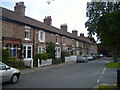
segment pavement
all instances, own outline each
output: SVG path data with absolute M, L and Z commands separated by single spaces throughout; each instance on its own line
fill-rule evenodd
M 39 67 L 29 68 L 21 70 L 19 71 L 21 71 L 21 75 L 25 74 L 34 73 L 34 72 L 46 70 L 54 67 L 59 67 L 64 65 L 68 65 L 76 62 L 73 62 L 75 61 L 71 62 L 68 62 L 54 65 L 43 66 Z
M 108 85 L 106 86 L 111 85 L 117 86 L 117 69 L 109 68 L 104 68 L 101 72 L 101 73 L 98 78 L 97 80 L 94 88 L 98 88 L 99 85 Z M 34 72 L 46 70 L 54 67 L 58 67 L 71 64 L 76 62 L 67 62 L 65 63 L 54 65 L 45 66 L 39 67 L 30 68 L 22 70 L 21 71 L 22 76 L 24 74 L 34 73 Z

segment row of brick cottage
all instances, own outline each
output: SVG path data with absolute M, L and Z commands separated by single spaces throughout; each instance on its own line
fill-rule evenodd
M 96 44 L 85 38 L 83 34 L 80 35 L 82 36 L 77 36 L 77 30 L 73 30 L 72 33 L 67 32 L 67 26 L 66 24 L 62 24 L 60 29 L 57 28 L 52 26 L 52 21 L 51 16 L 49 16 L 45 17 L 44 22 L 45 23 L 36 20 L 29 17 L 25 16 L 25 9 L 24 2 L 18 2 L 14 8 L 14 11 L 9 10 L 2 7 L 1 6 L 2 11 L 2 15 L 0 16 L 0 20 L 2 20 L 2 46 L 7 49 L 9 49 L 13 57 L 22 58 L 24 58 L 24 60 L 32 60 L 34 57 L 36 53 L 41 53 L 45 52 L 45 49 L 48 44 L 52 41 L 55 47 L 56 51 L 56 57 L 59 58 L 61 57 L 61 51 L 64 50 L 68 51 L 71 55 L 83 55 L 96 54 L 97 52 L 97 48 Z

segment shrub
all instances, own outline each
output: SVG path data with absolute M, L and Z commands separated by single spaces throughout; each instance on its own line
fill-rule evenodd
M 46 48 L 46 53 L 49 53 L 49 57 L 53 59 L 54 57 L 55 59 L 55 47 L 54 47 L 52 42 L 50 42 L 48 46 Z
M 19 69 L 25 68 L 24 61 L 22 60 L 18 60 L 14 57 L 10 57 L 7 59 L 9 59 L 7 63 L 5 63 L 11 67 L 13 67 Z
M 67 51 L 62 51 L 61 54 L 62 62 L 65 62 L 65 57 L 70 56 L 69 52 Z
M 3 63 L 7 63 L 8 62 L 8 58 L 11 56 L 9 51 L 6 49 L 2 49 L 2 61 Z
M 37 53 L 34 59 L 34 66 L 37 66 L 38 64 L 38 58 L 40 60 L 40 64 L 41 64 L 41 60 L 46 60 L 51 57 L 47 55 L 50 55 L 47 53 Z
M 52 60 L 52 64 L 58 64 L 62 63 L 62 62 L 61 58 L 55 58 Z

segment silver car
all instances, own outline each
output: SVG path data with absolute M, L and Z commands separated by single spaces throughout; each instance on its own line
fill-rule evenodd
M 17 83 L 19 78 L 20 78 L 20 71 L 17 69 L 10 67 L 5 64 L 1 62 L 0 63 L 0 83 L 10 81 L 12 83 Z
M 81 55 L 77 56 L 77 61 L 76 59 L 77 64 L 79 62 L 88 62 L 88 59 L 84 56 L 79 56 Z

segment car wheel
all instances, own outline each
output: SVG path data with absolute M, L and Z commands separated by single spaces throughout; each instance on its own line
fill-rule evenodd
M 14 74 L 11 79 L 11 83 L 13 83 L 13 84 L 18 82 L 18 76 L 15 74 Z

